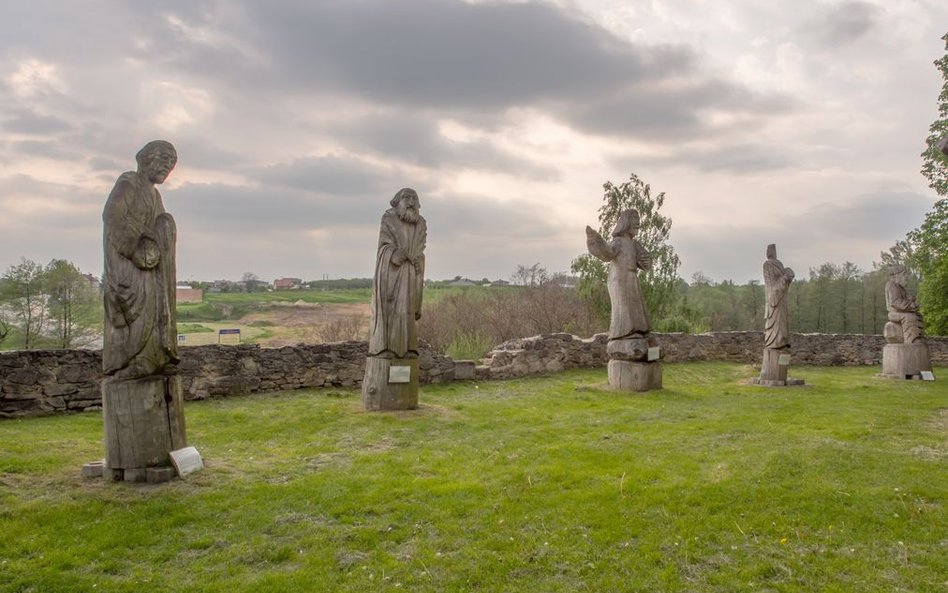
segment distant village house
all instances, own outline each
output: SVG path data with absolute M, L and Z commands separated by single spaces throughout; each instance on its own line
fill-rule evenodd
M 281 278 L 274 280 L 273 285 L 274 290 L 297 290 L 301 288 L 303 283 L 302 279 L 298 278 Z

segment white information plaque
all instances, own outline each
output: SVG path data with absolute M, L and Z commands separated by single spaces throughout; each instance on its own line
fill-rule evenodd
M 647 361 L 652 361 L 659 360 L 661 353 L 661 348 L 657 346 L 655 347 L 649 347 L 647 351 Z
M 932 371 L 920 371 L 921 378 L 926 381 L 934 381 L 935 379 L 934 375 Z
M 411 366 L 390 366 L 389 371 L 389 383 L 410 383 L 410 376 Z
M 789 366 L 791 362 L 791 354 L 780 354 L 778 357 L 778 366 Z
M 204 468 L 203 460 L 200 454 L 195 447 L 189 446 L 169 453 L 171 460 L 179 476 L 185 476 L 189 474 L 200 470 Z

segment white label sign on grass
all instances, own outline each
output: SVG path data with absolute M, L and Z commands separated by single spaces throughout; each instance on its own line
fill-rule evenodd
M 195 447 L 191 446 L 170 452 L 171 460 L 179 476 L 185 476 L 189 474 L 200 470 L 204 468 L 203 460 L 200 454 Z

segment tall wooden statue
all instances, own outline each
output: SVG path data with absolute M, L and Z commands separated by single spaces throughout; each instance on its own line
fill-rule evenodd
M 587 249 L 595 257 L 610 264 L 607 285 L 611 303 L 611 315 L 607 352 L 609 357 L 608 376 L 610 387 L 616 390 L 631 391 L 645 391 L 662 388 L 662 376 L 659 346 L 650 331 L 650 323 L 638 277 L 639 270 L 648 270 L 651 266 L 651 256 L 635 238 L 640 224 L 640 215 L 635 209 L 629 209 L 622 212 L 612 233 L 612 241 L 608 242 L 598 233 L 590 227 L 586 227 Z
M 418 345 L 417 322 L 420 318 L 424 280 L 426 233 L 426 220 L 419 214 L 420 207 L 418 195 L 413 189 L 405 188 L 398 191 L 390 202 L 391 207 L 382 216 L 371 302 L 371 324 L 368 355 L 362 389 L 363 405 L 366 410 L 401 410 L 418 408 Z
M 146 469 L 170 466 L 169 453 L 186 446 L 181 386 L 177 368 L 178 358 L 175 318 L 175 252 L 176 230 L 174 219 L 165 210 L 156 186 L 164 181 L 175 166 L 177 158 L 173 144 L 158 140 L 147 143 L 137 154 L 138 170 L 122 173 L 108 197 L 103 214 L 104 230 L 104 303 L 105 309 L 102 394 L 106 453 L 105 468 L 108 476 L 115 480 L 140 481 L 146 479 Z
M 790 337 L 787 295 L 791 283 L 795 277 L 793 270 L 784 266 L 777 257 L 775 244 L 768 244 L 766 252 L 766 259 L 763 265 L 763 272 L 766 296 L 763 358 L 760 376 L 755 382 L 762 385 L 773 386 L 800 385 L 803 381 L 787 377 L 791 357 L 790 352 Z

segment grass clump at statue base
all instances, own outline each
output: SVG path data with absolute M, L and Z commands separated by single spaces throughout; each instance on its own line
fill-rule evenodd
M 948 566 L 945 526 L 948 522 L 948 406 L 943 383 L 877 379 L 878 368 L 792 368 L 806 387 L 766 388 L 745 384 L 756 368 L 722 363 L 665 364 L 664 390 L 639 394 L 608 392 L 604 369 L 567 372 L 546 378 L 422 386 L 420 410 L 402 413 L 362 413 L 357 390 L 307 390 L 188 403 L 186 410 L 190 441 L 207 459 L 204 472 L 160 486 L 114 484 L 78 478 L 81 463 L 102 457 L 102 419 L 96 413 L 0 421 L 0 591 L 174 591 L 179 592 L 418 591 L 572 592 L 577 591 L 936 591 L 944 587 Z

